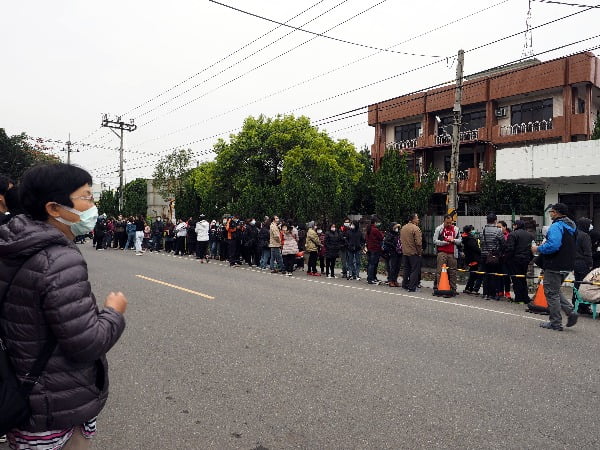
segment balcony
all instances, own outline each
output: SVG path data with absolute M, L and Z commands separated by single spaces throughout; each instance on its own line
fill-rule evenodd
M 459 132 L 459 138 L 460 142 L 476 141 L 480 139 L 479 134 L 480 136 L 480 131 L 483 132 L 485 131 L 484 127 L 479 129 L 463 131 Z M 452 135 L 445 133 L 446 134 L 438 135 L 434 136 L 435 140 L 435 145 L 444 145 L 452 143 Z
M 458 184 L 458 193 L 463 194 L 476 193 L 480 192 L 481 188 L 482 170 L 478 168 L 469 168 L 466 170 L 457 172 Z M 445 172 L 441 172 L 434 184 L 434 193 L 443 194 L 448 194 L 448 174 Z
M 416 138 L 399 141 L 390 142 L 386 144 L 386 148 L 389 149 L 396 150 L 413 149 L 424 146 L 424 140 L 423 136 L 421 136 Z
M 494 142 L 499 144 L 520 142 L 524 142 L 532 140 L 540 140 L 558 138 L 562 136 L 564 129 L 564 117 L 558 116 L 553 118 L 546 120 L 517 124 L 508 126 L 494 126 Z

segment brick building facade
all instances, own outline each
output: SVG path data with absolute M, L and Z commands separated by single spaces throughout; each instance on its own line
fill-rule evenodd
M 532 60 L 501 68 L 488 70 L 465 79 L 463 86 L 461 140 L 459 163 L 459 194 L 463 196 L 479 192 L 482 172 L 491 169 L 496 159 L 496 152 L 502 149 L 530 145 L 572 142 L 589 139 L 600 107 L 600 60 L 591 52 L 586 52 L 545 62 Z M 417 179 L 431 164 L 442 172 L 436 186 L 436 194 L 447 193 L 447 173 L 450 168 L 451 138 L 455 85 L 444 87 L 398 97 L 370 105 L 368 113 L 368 123 L 375 128 L 375 139 L 370 151 L 376 168 L 380 168 L 380 160 L 388 149 L 396 149 L 405 153 Z

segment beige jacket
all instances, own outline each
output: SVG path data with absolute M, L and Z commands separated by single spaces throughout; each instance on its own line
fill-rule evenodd
M 269 247 L 274 248 L 282 247 L 281 246 L 281 239 L 280 232 L 279 228 L 275 222 L 272 222 L 270 226 L 270 232 Z
M 403 255 L 410 256 L 421 256 L 423 251 L 422 242 L 422 233 L 419 227 L 413 223 L 409 222 L 401 228 L 400 237 L 402 245 L 402 249 Z

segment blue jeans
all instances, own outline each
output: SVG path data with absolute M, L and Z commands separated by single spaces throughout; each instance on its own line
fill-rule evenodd
M 361 250 L 353 251 L 347 250 L 347 266 L 348 276 L 359 277 L 360 269 L 360 256 Z
M 278 247 L 271 247 L 270 250 L 271 261 L 270 262 L 270 268 L 271 270 L 275 270 L 275 263 L 277 263 L 279 271 L 283 271 L 284 270 L 284 266 L 281 251 L 282 250 Z
M 266 269 L 267 265 L 270 261 L 271 249 L 267 247 L 268 248 L 263 248 L 261 251 L 261 256 L 259 264 L 260 269 Z
M 136 236 L 136 232 L 134 231 L 132 232 L 127 233 L 128 238 L 125 247 L 125 249 L 129 249 L 135 246 Z
M 380 252 L 369 252 L 368 264 L 367 275 L 367 281 L 375 281 L 377 274 L 377 269 L 380 257 Z

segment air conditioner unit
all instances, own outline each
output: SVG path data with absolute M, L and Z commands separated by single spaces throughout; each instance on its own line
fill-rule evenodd
M 507 108 L 505 107 L 500 107 L 495 110 L 495 116 L 498 118 L 506 117 L 507 113 Z

